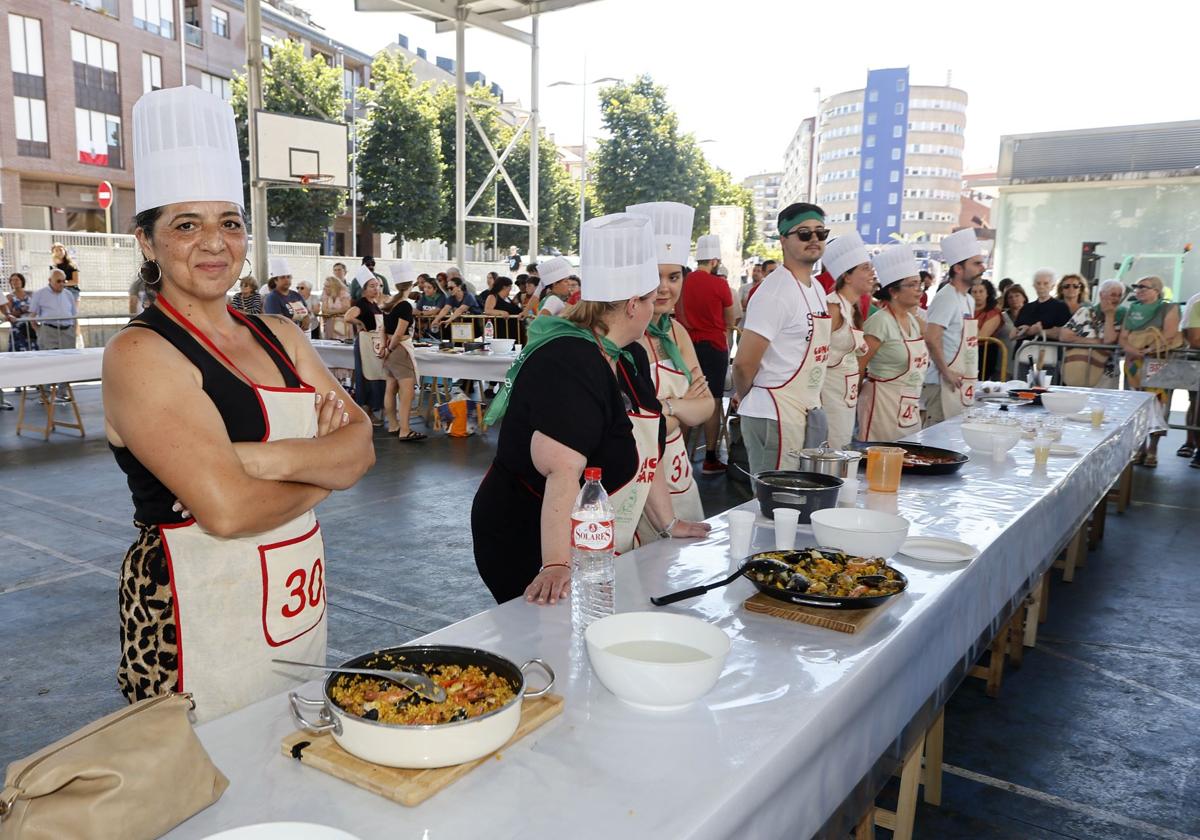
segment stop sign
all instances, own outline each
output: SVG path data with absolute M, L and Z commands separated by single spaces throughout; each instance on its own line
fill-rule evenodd
M 108 209 L 111 205 L 113 201 L 113 188 L 110 182 L 106 181 L 101 181 L 98 186 L 96 195 L 96 199 L 101 209 Z

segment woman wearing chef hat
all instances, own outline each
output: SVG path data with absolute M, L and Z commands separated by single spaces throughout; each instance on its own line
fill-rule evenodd
M 867 351 L 860 360 L 867 370 L 858 405 L 859 438 L 871 441 L 894 441 L 920 430 L 921 419 L 919 406 L 922 386 L 930 361 L 923 333 L 924 326 L 917 315 L 923 290 L 923 284 L 913 252 L 907 244 L 899 243 L 884 248 L 873 260 L 881 287 L 875 296 L 885 304 L 867 319 L 864 328 Z
M 138 315 L 108 345 L 104 354 L 103 391 L 107 437 L 132 492 L 139 537 L 124 559 L 119 596 L 123 653 L 117 680 L 130 701 L 172 690 L 192 692 L 199 718 L 210 719 L 282 690 L 309 676 L 272 665 L 273 657 L 324 663 L 326 629 L 323 542 L 312 508 L 332 491 L 353 485 L 374 461 L 370 426 L 326 368 L 304 335 L 285 317 L 249 317 L 227 307 L 225 296 L 243 268 L 247 247 L 240 163 L 232 109 L 213 95 L 187 86 L 149 92 L 133 106 L 137 238 L 143 254 L 142 280 L 159 291 L 155 304 Z
M 475 495 L 471 518 L 475 557 L 481 577 L 499 603 L 524 594 L 529 601 L 554 604 L 567 593 L 570 580 L 571 511 L 585 467 L 599 467 L 616 515 L 614 544 L 618 551 L 630 551 L 643 510 L 661 536 L 698 537 L 707 534 L 708 526 L 674 518 L 659 462 L 665 435 L 658 401 L 648 377 L 649 359 L 637 341 L 652 318 L 659 280 L 650 220 L 625 213 L 587 220 L 581 234 L 582 301 L 558 317 L 538 318 L 530 325 L 526 347 L 508 371 L 505 383 L 488 412 L 489 425 L 504 416 L 494 461 Z
M 538 315 L 560 315 L 567 307 L 566 299 L 569 293 L 569 279 L 577 271 L 564 257 L 553 257 L 539 265 L 539 280 L 535 296 L 540 299 L 534 305 Z
M 639 343 L 651 358 L 651 375 L 666 423 L 666 440 L 663 458 L 663 469 L 675 517 L 696 522 L 704 519 L 703 507 L 694 477 L 682 427 L 698 427 L 709 418 L 715 409 L 715 402 L 701 369 L 693 344 L 686 330 L 676 323 L 672 315 L 682 293 L 684 264 L 690 251 L 695 208 L 676 202 L 655 202 L 626 207 L 626 213 L 650 219 L 654 233 L 659 282 L 654 302 L 654 315 Z M 656 539 L 656 531 L 644 516 L 637 533 L 641 542 Z
M 860 300 L 873 289 L 876 276 L 865 245 L 856 233 L 850 232 L 831 241 L 827 246 L 822 260 L 824 268 L 835 278 L 836 286 L 826 297 L 831 323 L 829 354 L 821 398 L 828 425 L 828 446 L 837 449 L 845 449 L 853 436 L 861 373 L 859 358 L 867 349 L 860 324 L 856 320 Z

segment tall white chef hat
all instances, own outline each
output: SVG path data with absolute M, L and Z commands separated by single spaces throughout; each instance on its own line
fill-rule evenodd
M 375 278 L 375 275 L 371 268 L 365 265 L 359 265 L 356 270 L 353 276 L 354 280 L 358 281 L 360 287 L 364 286 L 370 280 Z
M 656 251 L 651 222 L 648 218 L 624 213 L 616 213 L 587 220 L 583 226 L 581 246 L 581 298 L 588 301 L 613 302 L 646 295 L 657 287 L 659 281 Z
M 943 260 L 951 266 L 974 257 L 981 255 L 982 249 L 973 228 L 964 228 L 943 238 L 940 244 Z
M 838 236 L 827 244 L 822 261 L 825 267 L 833 278 L 838 279 L 844 274 L 857 266 L 870 261 L 870 256 L 858 233 L 850 232 Z
M 135 183 L 135 209 L 136 213 L 174 203 L 198 201 L 219 201 L 244 206 L 241 164 L 232 108 L 218 97 L 192 86 L 159 89 L 145 94 L 133 106 L 133 159 Z
M 407 260 L 402 260 L 392 263 L 389 267 L 389 272 L 393 283 L 397 285 L 415 282 L 418 274 L 416 267 L 413 263 Z
M 538 273 L 539 283 L 536 292 L 540 292 L 545 288 L 576 273 L 575 269 L 565 257 L 553 257 L 538 264 Z
M 920 270 L 913 252 L 910 246 L 904 243 L 897 243 L 885 247 L 872 260 L 881 287 L 886 287 L 907 278 L 919 276 Z
M 286 259 L 282 257 L 271 256 L 269 260 L 269 266 L 268 277 L 274 277 L 291 276 L 292 272 Z
M 651 202 L 626 207 L 626 213 L 638 216 L 643 216 L 651 220 L 656 246 L 658 263 L 683 265 L 687 263 L 691 246 L 691 234 L 695 213 L 695 208 L 676 202 Z
M 701 235 L 697 240 L 696 251 L 696 260 L 701 261 L 721 258 L 721 248 L 719 235 L 715 234 Z

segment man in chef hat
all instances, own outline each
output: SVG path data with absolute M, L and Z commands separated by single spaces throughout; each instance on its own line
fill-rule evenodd
M 968 228 L 950 234 L 941 241 L 942 258 L 949 266 L 946 283 L 937 293 L 930 305 L 925 332 L 926 343 L 931 360 L 922 392 L 922 401 L 926 416 L 926 425 L 932 425 L 959 414 L 974 401 L 974 388 L 977 377 L 977 324 L 973 316 L 974 304 L 969 289 L 981 279 L 986 267 L 974 229 Z
M 729 362 L 728 334 L 736 324 L 738 314 L 728 282 L 717 274 L 720 265 L 721 245 L 719 235 L 709 234 L 698 238 L 696 248 L 697 268 L 686 275 L 683 292 L 677 310 L 693 342 L 700 365 L 717 405 L 721 406 Z M 701 470 L 703 474 L 724 474 L 727 466 L 717 458 L 717 446 L 723 413 L 717 410 L 703 425 L 706 444 L 705 458 Z

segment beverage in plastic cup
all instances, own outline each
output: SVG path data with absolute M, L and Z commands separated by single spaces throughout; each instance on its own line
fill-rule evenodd
M 867 484 L 870 491 L 879 492 L 894 493 L 898 491 L 905 450 L 898 447 L 875 446 L 867 448 Z
M 1033 447 L 1035 466 L 1042 467 L 1046 465 L 1048 461 L 1052 441 L 1050 437 L 1040 435 L 1034 440 Z
M 776 548 L 780 550 L 790 550 L 795 548 L 795 537 L 800 513 L 798 509 L 777 507 L 773 512 L 774 520 Z
M 750 554 L 750 547 L 756 515 L 753 511 L 745 510 L 736 510 L 728 512 L 728 521 L 730 549 L 733 558 L 739 561 Z
M 1105 411 L 1103 407 L 1092 407 L 1090 413 L 1091 424 L 1092 428 L 1099 428 L 1102 426 L 1104 419 Z

